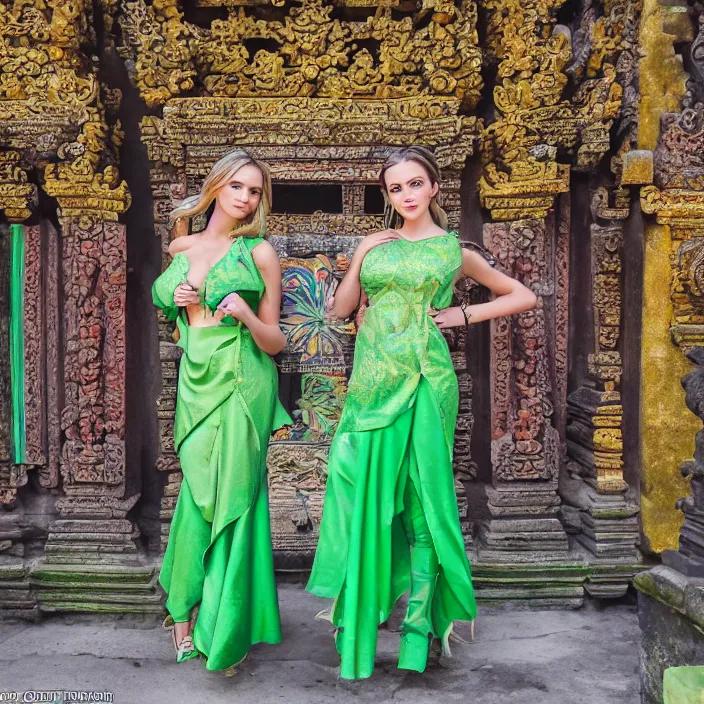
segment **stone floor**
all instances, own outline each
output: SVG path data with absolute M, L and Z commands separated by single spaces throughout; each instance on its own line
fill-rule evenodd
M 475 642 L 453 647 L 453 656 L 422 675 L 395 669 L 399 633 L 381 630 L 376 672 L 369 680 L 351 683 L 337 679 L 337 660 L 328 623 L 314 620 L 315 614 L 329 603 L 306 594 L 300 586 L 287 584 L 279 587 L 285 641 L 279 646 L 256 646 L 236 679 L 205 671 L 197 659 L 176 666 L 169 636 L 152 623 L 100 622 L 94 617 L 48 617 L 39 625 L 0 623 L 0 702 L 8 699 L 4 692 L 37 690 L 112 691 L 115 704 L 218 704 L 228 702 L 314 704 L 350 702 L 437 704 L 456 702 L 476 704 L 635 704 L 639 703 L 636 607 L 625 603 L 591 603 L 578 611 L 524 611 L 483 608 L 477 621 Z M 30 696 L 16 701 L 41 701 Z

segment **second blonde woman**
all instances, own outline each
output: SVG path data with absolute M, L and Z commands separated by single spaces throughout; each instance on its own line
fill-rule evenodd
M 265 238 L 266 216 L 271 206 L 271 178 L 267 167 L 239 149 L 218 160 L 206 178 L 200 194 L 187 199 L 172 214 L 172 218 L 189 217 L 205 212 L 215 202 L 204 232 L 174 239 L 170 246 L 171 264 L 153 285 L 153 302 L 177 323 L 183 355 L 180 363 L 174 436 L 183 474 L 159 581 L 167 593 L 165 627 L 172 629 L 178 662 L 202 655 L 208 670 L 224 670 L 230 675 L 255 642 L 278 643 L 281 638 L 277 593 L 274 578 L 266 478 L 266 451 L 272 429 L 291 421 L 278 402 L 277 372 L 271 357 L 283 348 L 286 340 L 278 325 L 281 296 L 280 259 Z
M 346 404 L 330 450 L 327 487 L 319 542 L 308 589 L 316 595 L 335 599 L 331 614 L 344 679 L 361 679 L 372 675 L 379 623 L 386 620 L 400 595 L 410 589 L 399 653 L 398 668 L 424 672 L 432 637 L 441 640 L 446 651 L 454 620 L 473 621 L 477 610 L 459 521 L 452 468 L 453 441 L 458 407 L 458 383 L 448 348 L 440 330 L 524 311 L 535 306 L 536 296 L 519 282 L 491 268 L 482 256 L 461 247 L 456 233 L 447 231 L 447 216 L 437 203 L 440 175 L 437 163 L 428 149 L 413 146 L 392 152 L 382 168 L 379 180 L 390 210 L 391 229 L 364 237 L 334 298 L 332 314 L 336 319 L 349 317 L 366 296 L 369 303 L 359 330 Z M 497 297 L 488 303 L 462 307 L 451 307 L 453 284 L 464 275 L 488 287 Z

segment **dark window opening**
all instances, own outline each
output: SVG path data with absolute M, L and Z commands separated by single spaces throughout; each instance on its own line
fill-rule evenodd
M 364 200 L 364 214 L 382 214 L 384 211 L 384 201 L 382 192 L 380 186 L 374 185 L 365 185 Z
M 327 213 L 342 213 L 342 189 L 341 185 L 321 184 L 298 184 L 294 185 L 277 183 L 273 185 L 273 213 L 310 214 L 319 211 Z

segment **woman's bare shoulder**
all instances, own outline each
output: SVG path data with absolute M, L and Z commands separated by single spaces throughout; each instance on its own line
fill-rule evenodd
M 187 251 L 193 248 L 193 247 L 198 241 L 200 239 L 198 235 L 186 235 L 188 236 L 183 236 L 173 239 L 169 245 L 168 250 L 169 255 L 173 256 L 178 253 Z
M 262 240 L 251 249 L 252 257 L 259 268 L 266 267 L 279 267 L 280 263 L 278 255 L 274 247 L 267 240 Z

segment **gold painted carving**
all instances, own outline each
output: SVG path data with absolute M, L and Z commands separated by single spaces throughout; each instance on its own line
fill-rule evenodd
M 81 42 L 88 32 L 88 3 L 84 0 L 15 0 L 0 5 L 0 100 L 3 108 L 12 108 L 5 101 L 33 101 L 27 106 L 34 114 L 47 110 L 54 111 L 58 108 L 80 109 L 91 103 L 98 93 L 97 81 L 94 75 L 84 70 L 86 61 L 80 50 Z
M 20 222 L 30 217 L 31 213 L 31 204 L 36 198 L 36 188 L 33 184 L 27 183 L 27 172 L 18 165 L 21 157 L 19 153 L 14 151 L 0 153 L 0 208 L 11 222 Z
M 632 30 L 637 20 L 639 5 L 635 0 L 608 0 L 603 3 L 604 14 L 588 26 L 589 46 L 572 48 L 570 31 L 557 23 L 557 13 L 565 0 L 482 0 L 488 16 L 488 49 L 490 57 L 498 62 L 498 81 L 494 91 L 494 101 L 498 119 L 486 128 L 481 141 L 484 170 L 480 183 L 480 198 L 495 219 L 510 220 L 545 216 L 553 203 L 554 195 L 569 190 L 569 165 L 558 160 L 569 160 L 580 170 L 593 169 L 610 147 L 610 129 L 621 110 L 623 90 L 617 78 L 625 78 L 629 73 L 626 66 L 618 64 L 619 57 L 632 50 Z M 577 79 L 582 79 L 570 100 L 563 98 L 569 80 L 568 72 Z
M 120 145 L 121 131 L 118 121 L 108 125 L 96 72 L 82 50 L 82 45 L 91 40 L 93 5 L 85 0 L 14 0 L 0 6 L 0 143 L 9 150 L 0 160 L 0 206 L 10 219 L 20 220 L 28 218 L 36 190 L 27 180 L 26 170 L 35 167 L 44 168 L 44 190 L 58 199 L 62 217 L 91 217 L 95 220 L 113 220 L 130 205 L 126 182 L 120 182 L 115 164 L 117 159 L 110 151 Z M 109 107 L 119 100 L 119 92 L 103 90 Z
M 134 56 L 134 78 L 147 105 L 156 106 L 191 90 L 214 97 L 301 97 L 383 99 L 423 96 L 447 96 L 459 101 L 464 108 L 472 109 L 481 97 L 481 57 L 476 29 L 476 4 L 471 0 L 425 3 L 431 11 L 429 21 L 419 26 L 408 12 L 398 19 L 387 2 L 378 7 L 374 15 L 363 21 L 350 21 L 333 17 L 334 5 L 322 0 L 305 0 L 291 4 L 283 21 L 267 21 L 257 17 L 256 10 L 232 9 L 226 20 L 215 20 L 207 30 L 184 21 L 178 0 L 138 0 L 126 4 L 124 15 L 120 19 L 126 44 L 122 54 Z M 248 49 L 248 41 L 266 41 L 268 48 Z
M 242 7 L 265 6 L 272 6 L 281 7 L 285 5 L 285 0 L 196 0 L 196 5 L 200 7 Z M 332 4 L 336 6 L 359 7 L 397 7 L 401 0 L 332 0 Z M 424 6 L 447 4 L 442 0 L 422 0 Z
M 109 137 L 109 131 L 97 108 L 91 107 L 90 111 L 91 117 L 84 125 L 75 142 L 64 145 L 59 149 L 59 155 L 66 160 L 55 164 L 49 164 L 44 171 L 44 191 L 57 198 L 61 211 L 62 218 L 79 218 L 85 226 L 89 221 L 95 222 L 101 220 L 117 220 L 119 214 L 124 213 L 130 205 L 130 195 L 125 181 L 120 181 L 117 166 L 107 165 L 101 172 L 100 167 L 104 150 Z
M 480 124 L 476 117 L 458 116 L 459 102 L 450 98 L 425 96 L 391 101 L 366 101 L 362 102 L 312 98 L 236 98 L 176 98 L 165 107 L 163 120 L 152 115 L 144 117 L 141 124 L 142 138 L 147 147 L 150 160 L 182 167 L 187 161 L 189 171 L 205 175 L 214 161 L 234 146 L 261 145 L 255 150 L 260 157 L 272 162 L 283 162 L 276 175 L 281 180 L 322 179 L 351 180 L 355 174 L 360 180 L 374 182 L 385 153 L 377 145 L 402 145 L 412 142 L 437 147 L 436 156 L 444 169 L 460 169 L 473 149 Z M 335 173 L 332 164 L 314 163 L 316 159 L 337 161 L 341 173 Z
M 698 105 L 693 108 L 687 107 L 678 113 L 666 113 L 662 119 L 662 134 L 654 155 L 656 185 L 648 185 L 641 189 L 641 206 L 644 213 L 656 215 L 656 222 L 669 228 L 670 240 L 669 256 L 672 275 L 670 289 L 672 308 L 670 330 L 673 341 L 684 349 L 704 344 L 704 170 L 700 156 L 704 143 L 704 107 Z

